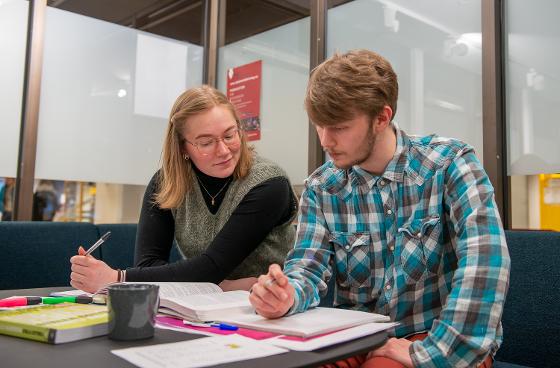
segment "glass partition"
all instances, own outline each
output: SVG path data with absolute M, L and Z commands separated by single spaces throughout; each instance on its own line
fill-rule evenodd
M 2 51 L 0 55 L 0 167 L 0 221 L 12 220 L 15 180 L 17 170 L 23 91 L 27 34 L 28 2 L 22 0 L 0 1 L 0 47 Z
M 58 193 L 60 201 L 58 218 L 62 220 L 107 222 L 136 221 L 143 189 L 158 168 L 163 140 L 169 112 L 176 97 L 186 89 L 202 83 L 203 50 L 201 46 L 156 35 L 54 8 L 47 7 L 45 41 L 35 178 L 62 181 L 68 183 Z M 72 193 L 73 202 L 69 203 L 70 198 L 63 193 Z M 126 193 L 130 189 L 133 195 Z
M 519 0 L 506 1 L 507 41 L 506 87 L 508 146 L 508 175 L 525 175 L 547 173 L 555 173 L 560 171 L 560 146 L 557 141 L 560 134 L 560 125 L 555 120 L 560 114 L 560 69 L 557 62 L 560 57 L 560 25 L 556 19 L 560 8 L 560 3 L 552 0 L 541 0 L 530 2 Z
M 460 139 L 474 146 L 480 161 L 483 155 L 482 122 L 481 44 L 481 12 L 480 1 L 459 1 L 437 0 L 433 1 L 379 0 L 356 0 L 328 10 L 327 51 L 328 57 L 336 52 L 345 52 L 351 49 L 364 48 L 377 52 L 390 61 L 399 78 L 399 90 L 398 109 L 394 120 L 409 134 L 436 134 Z
M 252 141 L 259 154 L 275 162 L 285 169 L 294 185 L 300 185 L 307 176 L 308 148 L 308 120 L 303 105 L 309 70 L 309 39 L 310 19 L 307 17 L 229 44 L 220 48 L 217 79 L 219 89 L 226 93 L 226 77 L 229 69 L 261 60 L 262 64 L 260 107 L 260 140 Z
M 538 0 L 530 2 L 519 0 L 505 1 L 506 32 L 506 114 L 508 161 L 508 173 L 511 184 L 512 227 L 520 229 L 539 229 L 560 231 L 560 155 L 558 140 L 560 134 L 560 125 L 555 121 L 560 114 L 560 69 L 557 61 L 560 57 L 560 25 L 557 20 L 557 15 L 560 11 L 560 3 L 553 0 Z

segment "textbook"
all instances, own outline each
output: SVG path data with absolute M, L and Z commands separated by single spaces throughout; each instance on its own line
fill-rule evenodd
M 254 314 L 254 310 L 249 301 L 249 292 L 240 290 L 224 292 L 218 285 L 207 282 L 124 282 L 131 284 L 152 284 L 159 285 L 159 294 L 160 300 L 159 313 L 195 322 L 217 321 L 221 317 L 245 312 Z M 94 294 L 88 294 L 79 290 L 74 290 L 52 293 L 53 296 L 66 296 L 87 295 L 103 299 L 107 297 L 107 287 L 103 287 Z
M 53 344 L 65 343 L 108 334 L 108 312 L 106 306 L 95 305 L 91 304 L 63 303 L 51 305 L 39 305 L 31 307 L 12 308 L 0 310 L 0 334 L 8 335 Z
M 212 283 L 194 282 L 149 282 L 160 286 L 159 292 L 160 302 L 159 313 L 169 315 L 196 322 L 217 321 L 235 315 L 254 314 L 254 310 L 249 301 L 249 292 L 242 290 L 224 292 L 218 285 Z
M 307 338 L 336 331 L 347 329 L 352 327 L 369 323 L 380 322 L 389 322 L 390 318 L 384 315 L 367 312 L 344 309 L 316 307 L 303 312 L 276 319 L 267 319 L 255 313 L 242 313 L 229 317 L 225 316 L 219 320 L 222 322 L 229 323 L 245 328 Z

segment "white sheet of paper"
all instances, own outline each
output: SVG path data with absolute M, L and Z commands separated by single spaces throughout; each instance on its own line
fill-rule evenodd
M 370 323 L 353 327 L 318 337 L 313 338 L 306 341 L 288 340 L 282 338 L 281 336 L 266 340 L 271 344 L 281 347 L 287 348 L 291 350 L 302 351 L 312 351 L 323 347 L 330 346 L 362 337 L 374 334 L 381 331 L 389 329 L 399 323 L 389 322 L 391 323 Z
M 72 290 L 63 291 L 55 292 L 50 293 L 50 296 L 78 296 L 83 295 L 92 296 L 95 294 L 88 293 L 81 290 L 76 289 L 72 289 Z
M 110 351 L 114 354 L 141 368 L 190 368 L 205 367 L 225 363 L 269 356 L 284 353 L 289 350 L 248 338 L 234 334 L 234 335 L 207 337 L 188 341 L 116 350 Z

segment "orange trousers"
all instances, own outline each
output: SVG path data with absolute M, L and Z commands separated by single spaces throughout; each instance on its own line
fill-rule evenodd
M 367 354 L 363 354 L 352 357 L 322 366 L 321 368 L 405 368 L 403 365 L 396 361 L 385 357 L 375 357 L 366 360 Z M 488 356 L 477 368 L 492 368 L 492 357 Z M 406 338 L 411 341 L 422 340 L 427 336 L 427 333 L 419 333 L 421 334 L 416 334 Z

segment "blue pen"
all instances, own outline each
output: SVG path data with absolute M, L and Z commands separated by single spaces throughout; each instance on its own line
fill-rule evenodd
M 211 323 L 210 326 L 219 328 L 221 330 L 235 331 L 238 330 L 238 327 L 234 325 L 231 325 L 223 323 Z
M 225 330 L 234 331 L 238 330 L 238 327 L 234 325 L 224 324 L 226 323 L 208 322 L 196 322 L 185 320 L 184 319 L 183 323 L 189 325 L 197 327 L 213 327 L 218 328 L 221 330 Z

